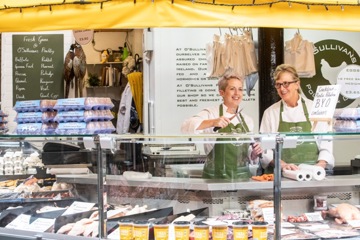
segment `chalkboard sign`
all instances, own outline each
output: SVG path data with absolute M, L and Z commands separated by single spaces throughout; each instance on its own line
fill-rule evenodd
M 13 35 L 12 39 L 13 47 L 12 51 L 13 72 L 13 106 L 17 100 L 18 101 L 44 99 L 54 99 L 63 98 L 64 94 L 63 72 L 64 52 L 64 38 L 62 34 L 28 34 L 26 35 Z

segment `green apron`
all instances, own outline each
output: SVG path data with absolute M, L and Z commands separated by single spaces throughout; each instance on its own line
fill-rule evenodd
M 247 156 L 248 152 L 249 144 L 245 143 L 240 145 L 237 144 L 221 143 L 221 141 L 237 140 L 235 139 L 228 139 L 223 138 L 215 140 L 220 143 L 215 143 L 213 148 L 207 156 L 207 160 L 204 165 L 203 174 L 203 178 L 212 179 L 239 179 L 248 180 L 250 176 L 250 173 L 248 165 L 248 158 Z M 218 133 L 229 133 L 234 132 L 235 129 L 237 133 L 243 133 L 250 132 L 240 112 L 239 116 L 242 121 L 235 126 L 232 122 L 226 127 L 219 130 Z M 223 117 L 223 107 L 224 106 L 220 105 L 219 110 L 219 115 Z
M 319 151 L 316 142 L 304 142 L 296 146 L 296 148 L 290 148 L 282 149 L 281 159 L 288 163 L 297 164 L 297 165 L 302 163 L 305 164 L 310 164 L 312 165 L 317 163 Z M 278 132 L 291 132 L 291 128 L 296 127 L 301 127 L 303 132 L 311 132 L 311 122 L 309 121 L 307 108 L 303 99 L 302 98 L 302 103 L 305 116 L 307 121 L 301 122 L 287 122 L 283 121 L 282 117 L 283 107 L 283 102 L 281 102 L 280 111 L 280 120 L 278 130 Z M 273 172 L 273 167 L 269 166 L 265 173 L 269 173 Z

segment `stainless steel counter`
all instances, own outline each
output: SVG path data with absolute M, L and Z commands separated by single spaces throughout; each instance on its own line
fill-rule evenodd
M 232 182 L 220 180 L 213 180 L 194 178 L 183 178 L 161 177 L 153 177 L 149 179 L 127 179 L 121 175 L 107 175 L 105 179 L 105 185 L 127 186 L 131 187 L 139 186 L 151 188 L 181 189 L 199 191 L 225 191 L 250 190 L 272 190 L 273 186 L 273 182 L 260 182 L 252 180 L 245 182 Z M 328 176 L 323 181 L 296 181 L 284 178 L 282 180 L 281 188 L 283 192 L 294 191 L 297 189 L 302 189 L 305 191 L 312 189 L 321 189 L 325 188 L 338 189 L 345 191 L 353 189 L 360 189 L 360 174 L 354 175 Z M 89 174 L 87 175 L 57 175 L 57 181 L 78 184 L 97 184 L 97 174 Z

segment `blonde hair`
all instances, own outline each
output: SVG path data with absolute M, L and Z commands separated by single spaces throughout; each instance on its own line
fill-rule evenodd
M 300 79 L 296 70 L 292 65 L 288 64 L 280 64 L 282 65 L 278 65 L 275 70 L 273 75 L 274 79 L 274 81 L 277 81 L 281 76 L 281 74 L 286 72 L 291 74 L 294 81 L 300 81 Z M 301 91 L 301 87 L 299 87 L 297 91 L 300 95 Z
M 218 84 L 218 90 L 223 90 L 224 92 L 228 84 L 228 80 L 233 79 L 237 79 L 242 82 L 243 85 L 243 79 L 240 77 L 234 75 L 230 75 L 228 76 L 224 76 L 219 79 Z
M 278 65 L 275 70 L 273 76 L 275 81 L 276 81 L 280 78 L 282 73 L 287 72 L 291 74 L 293 79 L 293 80 L 300 81 L 300 79 L 296 70 L 292 65 L 286 64 L 280 64 L 282 65 Z

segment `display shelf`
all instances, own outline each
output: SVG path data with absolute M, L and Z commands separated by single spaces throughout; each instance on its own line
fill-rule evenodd
M 276 182 L 241 181 L 212 180 L 197 178 L 153 177 L 149 179 L 142 179 L 126 178 L 122 175 L 106 175 L 106 168 L 107 160 L 104 156 L 118 151 L 122 143 L 161 144 L 166 148 L 174 144 L 190 143 L 195 144 L 216 143 L 216 138 L 223 138 L 222 143 L 230 143 L 234 144 L 251 143 L 255 141 L 273 141 L 278 145 L 287 137 L 294 137 L 297 142 L 312 141 L 318 137 L 325 141 L 359 140 L 360 133 L 341 133 L 309 134 L 294 135 L 293 133 L 285 134 L 215 134 L 208 135 L 183 135 L 169 136 L 163 135 L 159 136 L 135 134 L 117 135 L 110 134 L 94 135 L 6 135 L 0 136 L 0 142 L 7 144 L 18 143 L 13 145 L 20 148 L 24 146 L 23 142 L 33 142 L 42 144 L 47 141 L 70 142 L 83 144 L 84 140 L 91 140 L 96 148 L 96 162 L 93 162 L 99 174 L 56 174 L 56 181 L 74 184 L 82 200 L 99 203 L 99 206 L 104 206 L 104 198 L 111 204 L 121 204 L 125 203 L 138 204 L 148 204 L 155 207 L 164 206 L 173 206 L 175 212 L 184 208 L 189 209 L 203 207 L 208 207 L 211 216 L 220 215 L 224 209 L 243 207 L 249 200 L 262 199 L 275 200 L 274 186 Z M 279 189 L 282 195 L 280 201 L 287 213 L 295 214 L 299 211 L 306 212 L 313 201 L 313 196 L 319 194 L 329 196 L 329 203 L 336 203 L 340 201 L 347 201 L 358 204 L 360 189 L 360 173 L 351 175 L 345 175 L 327 176 L 323 181 L 304 181 L 300 182 L 288 179 L 281 178 Z M 50 201 L 49 199 L 29 200 L 18 199 L 13 202 L 1 202 L 2 204 L 13 205 L 19 202 L 25 204 L 39 204 Z M 100 222 L 105 222 L 106 218 L 103 209 L 99 209 Z M 65 235 L 50 234 L 52 239 L 63 239 Z M 294 203 L 300 206 L 295 210 L 290 208 Z M 101 140 L 107 140 L 108 145 L 102 146 Z M 22 231 L 16 231 L 16 235 L 22 236 Z M 33 232 L 28 236 L 33 236 L 40 233 Z M 100 229 L 100 235 L 104 236 L 104 231 Z M 5 233 L 1 229 L 0 236 Z M 84 236 L 77 239 L 86 239 Z M 67 240 L 73 238 L 66 236 Z
M 107 175 L 105 180 L 107 185 L 124 186 L 132 187 L 141 186 L 145 188 L 183 189 L 185 190 L 204 191 L 242 191 L 251 189 L 252 190 L 272 190 L 273 186 L 273 182 L 261 182 L 253 180 L 234 182 L 215 180 L 211 180 L 192 178 L 153 177 L 149 179 L 127 179 L 121 175 Z M 345 190 L 348 188 L 360 188 L 360 174 L 354 174 L 356 175 L 328 176 L 323 181 L 295 181 L 290 179 L 282 178 L 281 185 L 283 191 L 305 191 L 314 188 L 328 188 Z M 78 184 L 96 184 L 97 174 L 90 174 L 88 175 L 57 175 L 57 180 L 63 182 Z

